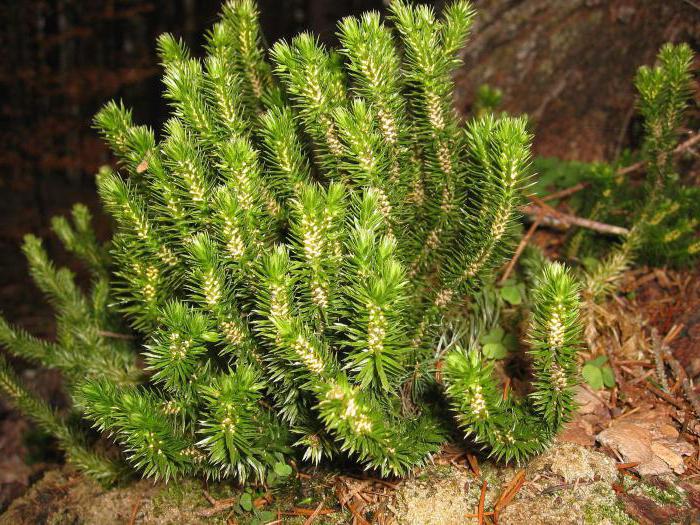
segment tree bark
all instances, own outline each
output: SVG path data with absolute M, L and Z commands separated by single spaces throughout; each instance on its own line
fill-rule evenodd
M 700 37 L 700 3 L 687 0 L 485 0 L 474 2 L 478 13 L 472 35 L 464 54 L 465 65 L 457 74 L 456 104 L 460 111 L 467 113 L 473 103 L 477 88 L 484 83 L 503 91 L 502 109 L 514 114 L 527 113 L 534 125 L 536 154 L 590 161 L 611 158 L 624 147 L 634 145 L 639 133 L 639 119 L 634 115 L 635 95 L 633 80 L 636 69 L 643 64 L 652 64 L 659 47 L 666 41 L 685 41 L 697 48 Z

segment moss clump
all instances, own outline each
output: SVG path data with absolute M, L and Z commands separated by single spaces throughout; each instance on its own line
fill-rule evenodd
M 170 508 L 181 508 L 185 507 L 198 508 L 205 507 L 207 502 L 203 495 L 201 483 L 186 478 L 175 483 L 170 483 L 164 486 L 152 499 L 153 512 L 158 515 Z M 211 485 L 208 490 L 215 498 L 221 496 L 218 492 L 221 492 L 217 485 Z M 229 492 L 228 497 L 232 497 Z
M 583 508 L 584 523 L 587 525 L 635 525 L 637 522 L 625 513 L 624 509 L 610 486 L 597 482 L 590 493 L 594 496 Z
M 661 505 L 683 506 L 687 505 L 687 498 L 684 490 L 675 484 L 672 476 L 661 476 L 639 480 L 625 479 L 624 484 L 626 490 L 632 494 L 646 497 Z

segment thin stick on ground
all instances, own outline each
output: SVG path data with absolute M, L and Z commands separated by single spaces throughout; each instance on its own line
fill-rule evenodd
M 558 199 L 564 198 L 576 193 L 584 189 L 591 184 L 583 182 L 575 185 L 571 187 L 560 190 L 546 195 L 539 198 L 542 202 Z
M 134 525 L 136 522 L 137 516 L 142 503 L 142 499 L 143 498 L 139 497 L 132 507 L 132 510 L 129 521 L 129 525 Z
M 538 205 L 525 205 L 520 207 L 520 211 L 531 218 L 531 220 L 541 216 L 541 224 L 547 226 L 565 230 L 573 226 L 577 226 L 608 235 L 621 236 L 625 237 L 629 235 L 630 229 L 626 228 L 583 218 L 555 210 L 548 206 L 549 210 L 545 209 Z M 554 210 L 553 214 L 550 210 Z
M 652 328 L 651 333 L 652 344 L 651 347 L 656 368 L 656 376 L 663 390 L 666 392 L 670 391 L 668 380 L 665 369 L 664 355 L 664 346 L 656 328 Z
M 681 386 L 684 395 L 686 399 L 691 406 L 696 417 L 700 417 L 700 400 L 696 394 L 685 370 L 679 362 L 673 355 L 667 343 L 679 334 L 682 327 L 678 325 L 674 325 L 666 336 L 662 339 L 654 327 L 651 332 L 652 344 L 652 349 L 656 365 L 656 372 L 663 391 L 671 397 L 671 392 L 665 370 L 665 364 L 668 364 L 672 371 L 676 381 Z
M 484 480 L 481 489 L 480 497 L 478 506 L 477 511 L 477 517 L 479 525 L 484 525 L 484 509 L 485 497 L 488 484 L 486 480 Z
M 542 215 L 538 215 L 535 219 L 525 235 L 521 240 L 506 268 L 500 280 L 500 284 L 503 284 L 508 278 L 512 272 L 517 262 L 528 243 L 534 234 L 542 219 Z
M 685 397 L 690 404 L 696 417 L 700 418 L 700 401 L 691 383 L 685 370 L 677 360 L 671 354 L 669 350 L 666 350 L 664 357 L 669 364 L 676 378 L 680 383 Z
M 672 152 L 673 154 L 677 154 L 682 152 L 690 148 L 699 142 L 700 142 L 700 133 L 696 133 L 688 139 L 677 146 Z M 618 175 L 624 175 L 635 171 L 645 166 L 646 162 L 647 161 L 643 160 L 633 164 L 619 169 L 617 172 Z
M 645 385 L 648 390 L 659 397 L 680 410 L 685 410 L 686 406 L 681 402 L 676 399 L 669 394 L 647 382 Z
M 230 509 L 236 505 L 238 501 L 238 498 L 229 498 L 218 500 L 211 496 L 207 490 L 203 490 L 203 496 L 213 507 L 199 511 L 197 515 L 204 517 L 211 517 L 219 513 Z

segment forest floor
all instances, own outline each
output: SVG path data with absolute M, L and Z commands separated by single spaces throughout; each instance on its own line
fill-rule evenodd
M 447 444 L 431 465 L 404 479 L 384 480 L 340 468 L 315 469 L 301 466 L 289 480 L 272 488 L 261 487 L 246 497 L 236 485 L 188 481 L 168 484 L 136 481 L 108 491 L 60 464 L 60 457 L 46 456 L 46 438 L 29 430 L 28 422 L 9 412 L 0 425 L 0 524 L 126 523 L 130 524 L 203 523 L 247 524 L 278 523 L 516 524 L 635 523 L 700 523 L 700 424 L 683 390 L 683 379 L 666 372 L 660 379 L 655 356 L 668 349 L 690 378 L 700 375 L 700 267 L 690 271 L 638 268 L 627 273 L 617 294 L 597 311 L 594 339 L 583 359 L 606 354 L 615 375 L 615 388 L 595 390 L 584 384 L 577 388 L 578 413 L 549 451 L 522 468 L 497 466 L 463 444 Z M 61 385 L 52 373 L 26 370 L 24 376 L 44 394 L 55 396 Z M 533 240 L 551 253 L 556 251 L 559 236 L 543 230 Z M 659 387 L 667 380 L 668 390 Z

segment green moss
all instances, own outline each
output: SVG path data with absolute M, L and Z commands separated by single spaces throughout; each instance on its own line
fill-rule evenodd
M 172 482 L 164 485 L 162 490 L 153 498 L 153 507 L 156 514 L 161 510 L 174 507 L 180 508 L 184 506 L 194 508 L 207 505 L 208 503 L 203 495 L 201 484 L 193 480 L 187 479 L 181 479 L 176 482 Z
M 655 483 L 643 480 L 635 481 L 633 480 L 625 481 L 625 487 L 630 493 L 646 497 L 662 505 L 684 506 L 686 503 L 686 497 L 684 491 L 676 486 L 670 481 L 663 478 L 658 478 Z
M 618 503 L 599 505 L 592 503 L 585 506 L 583 510 L 584 516 L 584 523 L 588 525 L 599 525 L 602 523 L 609 523 L 615 525 L 637 525 L 636 521 L 626 514 L 622 506 Z
M 627 515 L 616 495 L 608 483 L 594 483 L 591 489 L 591 496 L 588 502 L 583 506 L 582 511 L 585 524 L 596 525 L 602 524 L 621 525 L 633 525 L 637 523 L 634 519 Z

